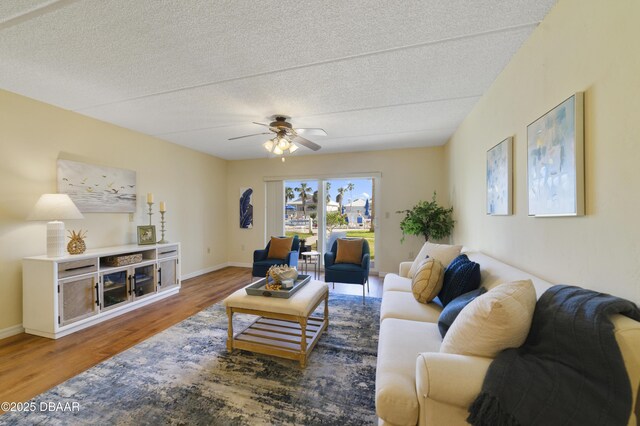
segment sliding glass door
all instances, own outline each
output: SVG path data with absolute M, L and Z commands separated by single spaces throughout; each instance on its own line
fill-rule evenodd
M 283 182 L 284 202 L 282 214 L 286 236 L 298 235 L 301 242 L 301 251 L 319 251 L 321 259 L 325 251 L 329 251 L 337 238 L 344 237 L 357 237 L 364 238 L 368 241 L 371 253 L 372 269 L 375 268 L 376 231 L 375 200 L 377 176 L 337 178 L 332 177 L 309 179 L 291 179 Z

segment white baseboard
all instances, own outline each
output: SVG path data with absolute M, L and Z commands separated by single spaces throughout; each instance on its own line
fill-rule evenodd
M 196 271 L 186 274 L 181 275 L 181 280 L 184 280 L 192 278 L 212 272 L 222 269 L 228 266 L 231 266 L 227 263 L 222 263 L 224 264 L 215 265 L 211 267 Z
M 15 335 L 22 333 L 25 331 L 21 323 L 4 329 L 0 329 L 0 339 L 2 339 Z
M 253 266 L 253 264 L 251 263 L 237 262 L 229 262 L 228 261 L 227 266 L 240 267 L 252 268 Z

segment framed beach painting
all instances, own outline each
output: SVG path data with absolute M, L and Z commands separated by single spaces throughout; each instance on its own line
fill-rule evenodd
M 527 172 L 528 212 L 530 216 L 540 217 L 561 216 L 579 216 L 584 214 L 584 135 L 583 128 L 584 112 L 583 93 L 576 93 L 548 112 L 527 127 Z
M 487 215 L 512 215 L 512 151 L 513 139 L 509 137 L 487 151 L 486 177 L 487 193 L 486 200 Z
M 131 170 L 93 165 L 67 160 L 57 160 L 57 179 L 58 193 L 67 193 L 81 212 L 86 213 L 108 212 L 123 213 L 132 213 L 136 211 L 136 172 Z
M 253 226 L 253 211 L 252 198 L 253 188 L 240 188 L 239 211 L 239 221 L 241 229 L 251 229 Z

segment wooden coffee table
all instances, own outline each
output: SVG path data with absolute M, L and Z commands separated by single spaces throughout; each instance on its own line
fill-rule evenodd
M 328 287 L 326 283 L 320 281 L 312 280 L 288 299 L 283 299 L 260 296 L 247 295 L 244 288 L 233 293 L 223 301 L 226 308 L 228 319 L 228 331 L 227 348 L 230 352 L 234 349 L 242 349 L 250 351 L 299 361 L 304 369 L 309 354 L 317 342 L 322 332 L 328 328 Z M 256 320 L 243 330 L 234 335 L 233 328 L 233 313 L 243 313 L 259 316 Z M 325 304 L 323 317 L 310 316 L 324 299 Z

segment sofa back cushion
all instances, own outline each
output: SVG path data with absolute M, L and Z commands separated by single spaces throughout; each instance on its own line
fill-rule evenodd
M 448 303 L 463 294 L 476 289 L 480 286 L 481 277 L 479 264 L 469 260 L 465 254 L 461 254 L 453 260 L 445 270 L 443 285 L 438 295 L 442 305 L 446 307 Z
M 362 254 L 363 246 L 363 238 L 359 238 L 355 239 L 337 239 L 337 251 L 335 261 L 336 265 L 338 263 L 361 264 L 362 260 L 363 252 Z
M 450 327 L 443 340 L 440 351 L 446 353 L 479 356 L 493 358 L 503 349 L 520 347 L 527 337 L 531 324 L 536 303 L 536 293 L 531 279 L 502 284 L 477 297 L 462 310 Z
M 293 239 L 292 237 L 271 237 L 268 254 L 267 257 L 270 259 L 286 259 L 292 247 Z
M 427 257 L 434 258 L 440 261 L 445 268 L 451 263 L 451 261 L 459 255 L 462 248 L 462 245 L 455 245 L 437 244 L 426 242 L 423 246 L 413 262 L 407 276 L 409 278 L 413 278 L 420 265 Z
M 440 334 L 444 338 L 448 330 L 464 307 L 473 301 L 477 297 L 486 292 L 485 288 L 479 288 L 463 294 L 453 300 L 444 308 L 439 317 L 438 322 L 438 326 Z
M 428 258 L 422 262 L 412 280 L 411 286 L 412 292 L 416 300 L 421 303 L 427 303 L 434 299 L 438 294 L 442 286 L 444 277 L 444 268 L 442 264 L 438 259 Z

